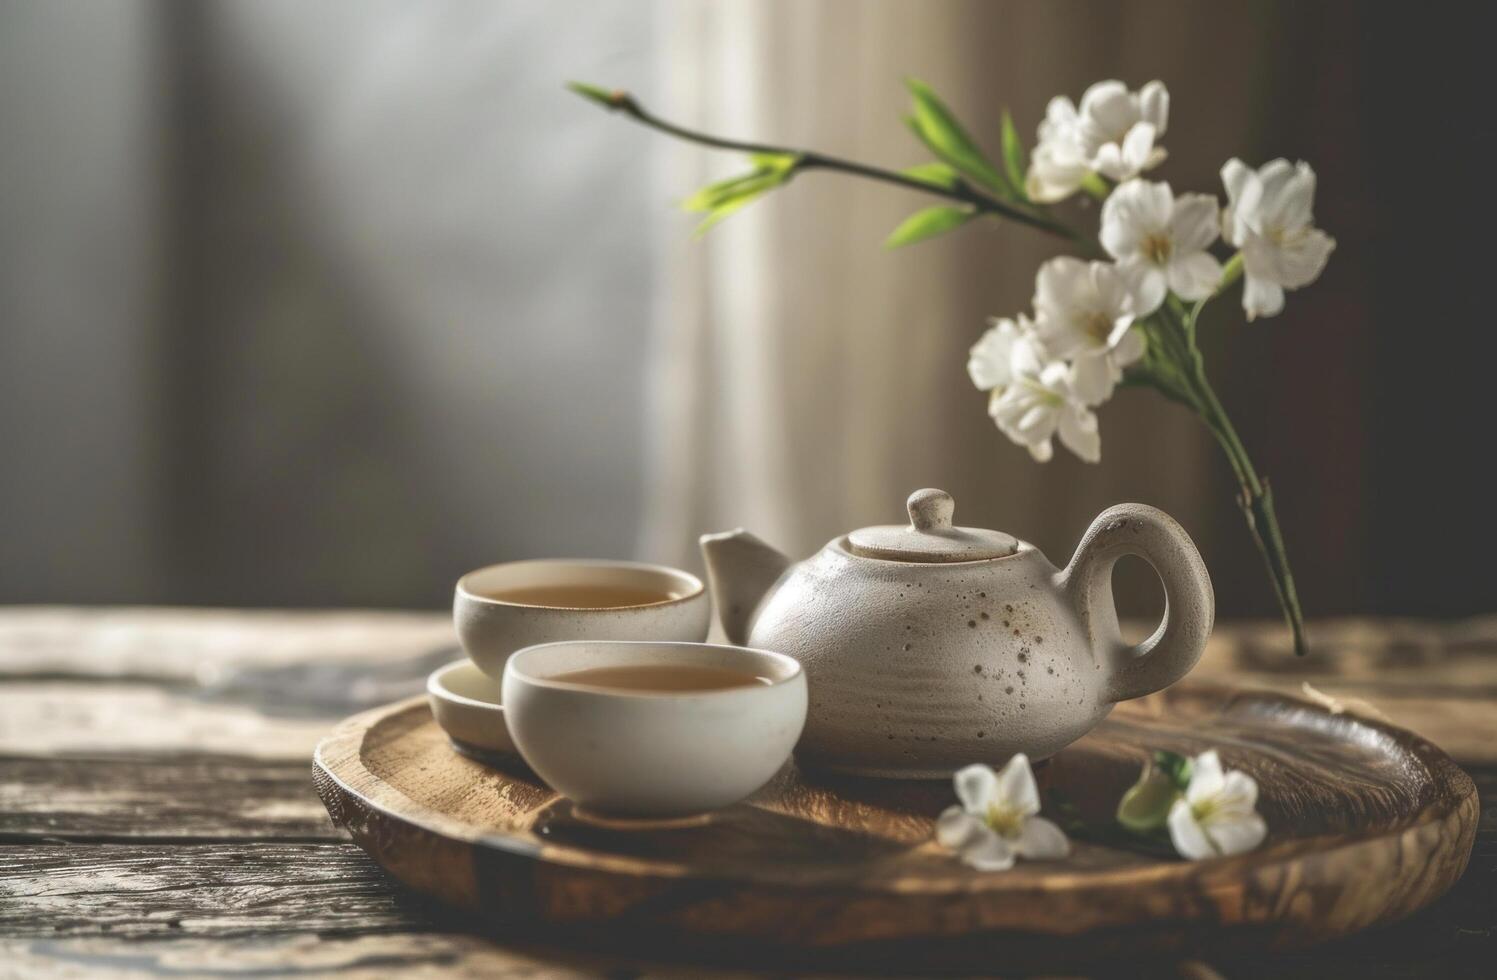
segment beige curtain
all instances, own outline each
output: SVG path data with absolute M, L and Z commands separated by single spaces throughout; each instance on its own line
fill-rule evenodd
M 901 519 L 903 497 L 921 486 L 941 486 L 956 495 L 959 522 L 1001 527 L 1037 543 L 1060 564 L 1093 514 L 1108 504 L 1130 498 L 1162 506 L 1200 536 L 1230 500 L 1215 480 L 1213 450 L 1193 419 L 1150 392 L 1125 391 L 1102 409 L 1103 461 L 1090 467 L 1060 451 L 1042 467 L 993 429 L 963 370 L 967 349 L 984 329 L 986 316 L 1028 309 L 1037 264 L 1062 250 L 1058 241 L 1016 226 L 988 222 L 906 250 L 884 251 L 880 242 L 905 215 L 929 203 L 913 193 L 866 181 L 813 172 L 692 242 L 685 217 L 668 237 L 655 358 L 655 483 L 643 551 L 667 560 L 693 562 L 696 533 L 742 524 L 796 554 L 807 552 L 847 527 Z M 810 147 L 898 167 L 928 159 L 901 124 L 905 74 L 929 81 L 991 147 L 1006 103 L 1029 138 L 1053 93 L 1079 94 L 1091 81 L 1116 75 L 1136 86 L 1156 76 L 1172 85 L 1176 115 L 1191 113 L 1187 138 L 1165 138 L 1175 155 L 1163 175 L 1184 187 L 1217 190 L 1215 170 L 1241 136 L 1247 66 L 1205 43 L 1215 33 L 1250 28 L 1204 6 L 914 2 L 680 2 L 658 19 L 668 34 L 660 110 L 686 123 L 728 135 Z M 661 191 L 662 202 L 743 165 L 731 155 L 673 143 Z M 1071 215 L 1081 225 L 1096 222 L 1095 208 Z

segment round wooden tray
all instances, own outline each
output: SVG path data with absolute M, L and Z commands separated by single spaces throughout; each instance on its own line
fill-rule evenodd
M 1001 874 L 974 872 L 931 843 L 933 818 L 954 800 L 949 782 L 897 782 L 812 775 L 789 766 L 751 801 L 693 824 L 609 826 L 584 820 L 521 765 L 493 768 L 455 752 L 420 698 L 348 718 L 318 746 L 313 766 L 317 787 L 331 817 L 383 866 L 407 885 L 501 925 L 653 944 L 652 948 L 819 961 L 942 968 L 1013 968 L 1014 963 L 1285 948 L 1336 937 L 1409 914 L 1442 894 L 1462 873 L 1472 846 L 1479 810 L 1473 783 L 1445 754 L 1413 733 L 1281 696 L 1187 685 L 1121 706 L 1098 729 L 1037 768 L 1047 813 L 1073 828 L 1074 854 L 1067 862 L 1023 863 Z M 1131 845 L 1112 824 L 1113 808 L 1153 748 L 1193 755 L 1210 747 L 1257 779 L 1270 838 L 1250 855 L 1191 863 Z

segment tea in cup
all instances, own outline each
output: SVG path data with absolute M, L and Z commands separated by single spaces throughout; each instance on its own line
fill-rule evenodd
M 506 724 L 517 750 L 540 777 L 587 812 L 605 816 L 675 818 L 698 815 L 737 803 L 765 785 L 787 760 L 805 725 L 808 693 L 805 674 L 798 662 L 783 654 L 720 644 L 594 641 L 553 643 L 523 649 L 508 661 L 502 685 Z
M 503 563 L 472 571 L 458 581 L 454 601 L 454 622 L 463 649 L 482 671 L 498 681 L 511 654 L 524 647 L 561 640 L 639 640 L 701 642 L 709 628 L 709 601 L 703 582 L 688 572 L 653 564 L 595 559 L 544 559 Z

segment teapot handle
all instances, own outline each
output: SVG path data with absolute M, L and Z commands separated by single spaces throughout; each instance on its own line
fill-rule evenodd
M 1110 675 L 1103 697 L 1111 702 L 1140 697 L 1166 688 L 1184 676 L 1199 661 L 1214 622 L 1214 594 L 1207 570 L 1194 543 L 1176 521 L 1156 508 L 1134 503 L 1112 506 L 1096 518 L 1083 537 L 1068 567 L 1057 576 L 1057 583 L 1069 597 L 1095 653 Z M 1152 566 L 1164 586 L 1166 603 L 1163 621 L 1150 637 L 1134 647 L 1122 642 L 1112 590 L 1112 572 L 1118 559 L 1128 555 L 1140 556 Z

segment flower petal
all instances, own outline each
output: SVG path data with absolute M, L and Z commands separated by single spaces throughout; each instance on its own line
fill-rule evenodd
M 1265 202 L 1264 225 L 1282 231 L 1293 231 L 1307 227 L 1313 223 L 1312 205 L 1316 187 L 1316 175 L 1308 163 L 1299 162 L 1285 181 L 1275 199 Z
M 1284 291 L 1279 285 L 1253 276 L 1247 276 L 1244 281 L 1243 304 L 1247 320 L 1250 322 L 1259 317 L 1275 316 L 1282 311 L 1284 303 Z
M 1141 172 L 1150 164 L 1155 138 L 1155 131 L 1152 124 L 1145 122 L 1139 122 L 1130 129 L 1122 144 L 1122 158 L 1124 173 L 1117 178 L 1133 176 Z
M 1037 377 L 1042 373 L 1046 365 L 1053 359 L 1045 346 L 1041 332 L 1042 317 L 1030 322 L 1026 331 L 1017 339 L 1012 355 L 1013 370 L 1016 376 Z
M 1036 274 L 1036 284 L 1033 302 L 1037 313 L 1042 318 L 1051 314 L 1064 313 L 1074 306 L 1077 298 L 1091 289 L 1091 271 L 1087 262 L 1071 256 L 1061 256 L 1049 260 L 1042 264 Z
M 1026 194 L 1033 200 L 1044 203 L 1053 203 L 1064 199 L 1077 191 L 1090 169 L 1086 161 L 1075 146 L 1069 142 L 1069 137 L 1057 137 L 1041 143 L 1035 148 L 1025 182 Z
M 1125 84 L 1117 80 L 1104 80 L 1096 83 L 1089 87 L 1080 100 L 1079 114 L 1083 122 L 1096 127 L 1104 134 L 1119 136 L 1138 120 L 1138 110 Z
M 1011 386 L 1004 389 L 995 389 L 989 403 L 989 414 L 1000 428 L 1014 438 L 1010 430 L 1017 422 L 1020 416 L 1027 412 L 1032 398 L 1031 394 L 1019 386 Z
M 1066 132 L 1078 122 L 1078 113 L 1075 106 L 1067 96 L 1059 95 L 1054 97 L 1047 103 L 1045 119 L 1041 124 L 1038 134 L 1039 139 L 1043 141 Z
M 985 826 L 979 818 L 969 813 L 959 805 L 953 805 L 942 812 L 936 821 L 935 835 L 937 842 L 942 846 L 951 850 L 960 850 L 970 842 L 979 830 Z
M 1169 288 L 1183 299 L 1194 301 L 1207 298 L 1214 293 L 1222 277 L 1222 266 L 1214 256 L 1203 250 L 1191 253 L 1177 254 L 1170 262 L 1166 271 Z
M 1219 795 L 1226 784 L 1218 752 L 1213 749 L 1196 756 L 1192 761 L 1190 779 L 1184 796 L 1190 803 L 1197 803 L 1204 799 Z
M 1280 267 L 1279 284 L 1290 289 L 1300 288 L 1309 284 L 1319 277 L 1336 245 L 1335 240 L 1319 229 L 1310 228 L 1291 236 L 1280 248 Z
M 1142 358 L 1147 349 L 1147 342 L 1139 329 L 1129 329 L 1110 352 L 1109 361 L 1113 369 L 1113 381 L 1120 380 L 1121 370 Z
M 1261 200 L 1258 204 L 1266 213 L 1276 208 L 1288 185 L 1296 175 L 1296 168 L 1285 159 L 1278 158 L 1261 166 L 1256 173 L 1257 182 L 1261 187 Z
M 1070 383 L 1074 396 L 1087 405 L 1098 405 L 1108 400 L 1113 392 L 1115 383 L 1113 372 L 1106 353 L 1102 352 L 1079 354 L 1072 363 L 1070 371 Z
M 1253 811 L 1241 814 L 1217 814 L 1207 821 L 1203 829 L 1216 853 L 1224 855 L 1240 854 L 1253 850 L 1266 838 L 1267 830 L 1264 820 Z
M 1121 146 L 1115 142 L 1109 142 L 1100 146 L 1091 160 L 1091 167 L 1097 172 L 1114 180 L 1123 180 L 1132 175 L 1127 170 L 1123 157 Z
M 980 828 L 980 832 L 962 849 L 961 855 L 964 862 L 981 871 L 1001 871 L 1011 869 L 1015 861 L 1015 853 L 1010 844 L 999 835 L 984 825 Z
M 1019 334 L 1019 329 L 1012 319 L 993 320 L 994 326 L 986 332 L 970 350 L 967 366 L 969 376 L 979 390 L 990 390 L 1010 383 L 1013 376 L 1013 348 Z
M 1065 834 L 1056 824 L 1042 817 L 1034 816 L 1024 821 L 1020 836 L 1012 847 L 1018 855 L 1031 860 L 1056 860 L 1066 858 L 1070 853 L 1070 844 Z
M 1232 158 L 1223 165 L 1220 174 L 1230 204 L 1235 207 L 1240 199 L 1242 192 L 1248 181 L 1253 175 L 1253 170 L 1237 158 Z
M 1169 287 L 1167 272 L 1150 263 L 1144 262 L 1132 262 L 1119 266 L 1119 272 L 1127 286 L 1128 294 L 1127 303 L 1128 317 L 1117 319 L 1109 337 L 1109 345 L 1115 345 L 1136 317 L 1140 318 L 1151 314 L 1163 304 Z
M 1053 448 L 1049 437 L 1040 442 L 1025 444 L 1031 456 L 1036 462 L 1043 463 L 1049 462 L 1053 457 Z
M 1170 101 L 1166 86 L 1160 81 L 1154 80 L 1143 86 L 1139 93 L 1140 114 L 1143 120 L 1153 125 L 1157 135 L 1163 136 L 1167 129 Z
M 1258 796 L 1258 787 L 1255 780 L 1246 773 L 1238 770 L 1232 770 L 1225 773 L 1224 785 L 1220 795 L 1221 805 L 1224 809 L 1236 812 L 1251 812 L 1255 807 Z
M 1255 173 L 1235 157 L 1222 167 L 1222 179 L 1228 194 L 1229 203 L 1222 213 L 1222 235 L 1228 243 L 1240 247 L 1252 231 L 1248 218 L 1256 219 L 1256 213 L 1261 194 L 1261 185 Z
M 1201 251 L 1206 248 L 1218 237 L 1220 208 L 1217 199 L 1212 195 L 1192 193 L 1182 195 L 1175 199 L 1169 219 L 1170 238 L 1176 253 Z
M 1058 431 L 1061 442 L 1069 449 L 1085 462 L 1096 463 L 1100 461 L 1100 435 L 1095 414 L 1089 410 L 1078 406 L 1069 406 L 1060 413 Z
M 1177 852 L 1182 856 L 1192 860 L 1198 860 L 1215 856 L 1214 847 L 1196 820 L 1190 804 L 1184 799 L 1178 799 L 1171 808 L 1167 820 L 1167 825 L 1172 844 Z
M 1148 238 L 1166 233 L 1174 207 L 1173 195 L 1168 183 L 1152 183 L 1138 179 L 1131 179 L 1122 183 L 1110 193 L 1101 210 L 1100 243 L 1115 258 L 1120 259 L 1139 254 Z
M 997 798 L 998 777 L 989 766 L 982 764 L 972 764 L 958 771 L 953 777 L 955 793 L 965 811 L 980 817 L 984 814 Z
M 994 802 L 1013 809 L 1026 816 L 1038 813 L 1040 808 L 1039 795 L 1027 755 L 1018 752 L 998 773 Z

